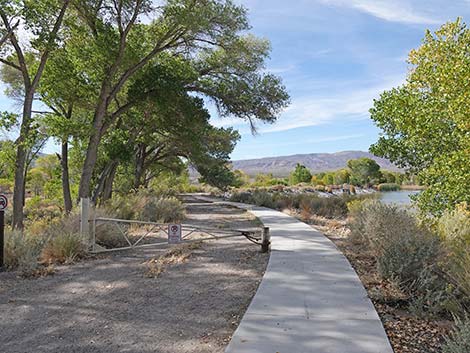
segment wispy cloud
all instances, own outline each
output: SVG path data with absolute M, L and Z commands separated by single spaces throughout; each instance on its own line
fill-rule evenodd
M 357 120 L 367 118 L 369 109 L 372 107 L 373 99 L 377 98 L 383 91 L 399 85 L 404 82 L 402 78 L 391 78 L 371 87 L 363 89 L 352 89 L 338 93 L 331 93 L 328 97 L 314 96 L 306 96 L 293 99 L 292 105 L 286 109 L 282 116 L 277 123 L 273 125 L 260 127 L 259 132 L 269 132 L 284 131 L 304 127 L 321 125 L 333 122 L 339 124 L 346 120 Z
M 392 22 L 408 23 L 413 24 L 436 24 L 441 23 L 441 20 L 427 13 L 423 9 L 418 9 L 412 6 L 411 1 L 407 0 L 399 0 L 395 1 L 385 0 L 320 0 L 320 2 L 339 6 L 345 6 L 350 7 L 384 20 Z M 421 2 L 424 8 L 429 7 L 429 3 L 425 2 Z

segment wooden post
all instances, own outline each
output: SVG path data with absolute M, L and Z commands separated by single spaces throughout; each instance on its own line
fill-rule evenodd
M 262 232 L 261 245 L 261 251 L 262 253 L 266 253 L 269 251 L 270 245 L 270 234 L 269 227 L 264 227 Z

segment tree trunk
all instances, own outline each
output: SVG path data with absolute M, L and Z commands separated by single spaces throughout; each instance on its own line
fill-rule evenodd
M 110 170 L 107 178 L 106 178 L 103 190 L 103 194 L 101 200 L 103 202 L 107 201 L 107 200 L 111 199 L 112 195 L 113 185 L 118 165 L 118 162 L 114 162 Z
M 70 213 L 73 207 L 72 202 L 70 187 L 69 173 L 68 160 L 68 141 L 63 139 L 61 147 L 61 165 L 62 173 L 61 177 L 62 181 L 62 186 L 64 203 L 64 207 L 66 214 Z
M 134 174 L 134 188 L 137 189 L 142 185 L 142 181 L 144 170 L 145 156 L 145 152 L 146 146 L 142 144 L 141 143 L 138 147 L 138 151 L 136 155 L 135 167 Z
M 23 212 L 25 197 L 26 165 L 27 149 L 25 145 L 25 137 L 29 135 L 32 113 L 33 92 L 32 91 L 26 93 L 23 109 L 23 115 L 20 132 L 20 135 L 16 141 L 17 149 L 15 164 L 15 178 L 13 202 L 13 218 L 12 225 L 13 229 L 23 229 L 23 221 L 24 217 Z
M 93 130 L 89 140 L 86 156 L 83 166 L 79 188 L 79 198 L 86 198 L 90 197 L 91 191 L 91 182 L 97 159 L 98 149 L 101 138 L 103 125 L 108 106 L 107 101 L 109 89 L 105 83 L 102 87 L 97 107 L 95 111 L 93 125 Z

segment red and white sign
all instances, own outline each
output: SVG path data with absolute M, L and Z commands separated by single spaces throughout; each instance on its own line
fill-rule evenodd
M 2 194 L 0 194 L 0 211 L 4 211 L 7 208 L 8 204 L 8 200 L 6 196 Z
M 168 243 L 171 244 L 177 244 L 181 242 L 182 240 L 182 229 L 181 224 L 169 224 L 168 229 Z

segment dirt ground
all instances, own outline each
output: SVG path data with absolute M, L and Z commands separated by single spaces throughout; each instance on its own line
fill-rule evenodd
M 57 267 L 54 275 L 33 279 L 20 279 L 13 273 L 0 273 L 0 353 L 27 352 L 99 352 L 217 353 L 222 353 L 231 337 L 257 288 L 266 267 L 268 255 L 259 253 L 259 247 L 242 237 L 206 241 L 190 250 L 181 261 L 169 262 L 157 277 L 148 277 L 148 261 L 167 253 L 169 248 L 149 248 L 97 256 L 73 265 Z M 224 229 L 230 228 L 245 229 L 259 226 L 258 221 L 243 210 L 217 205 L 198 203 L 188 198 L 186 224 Z

